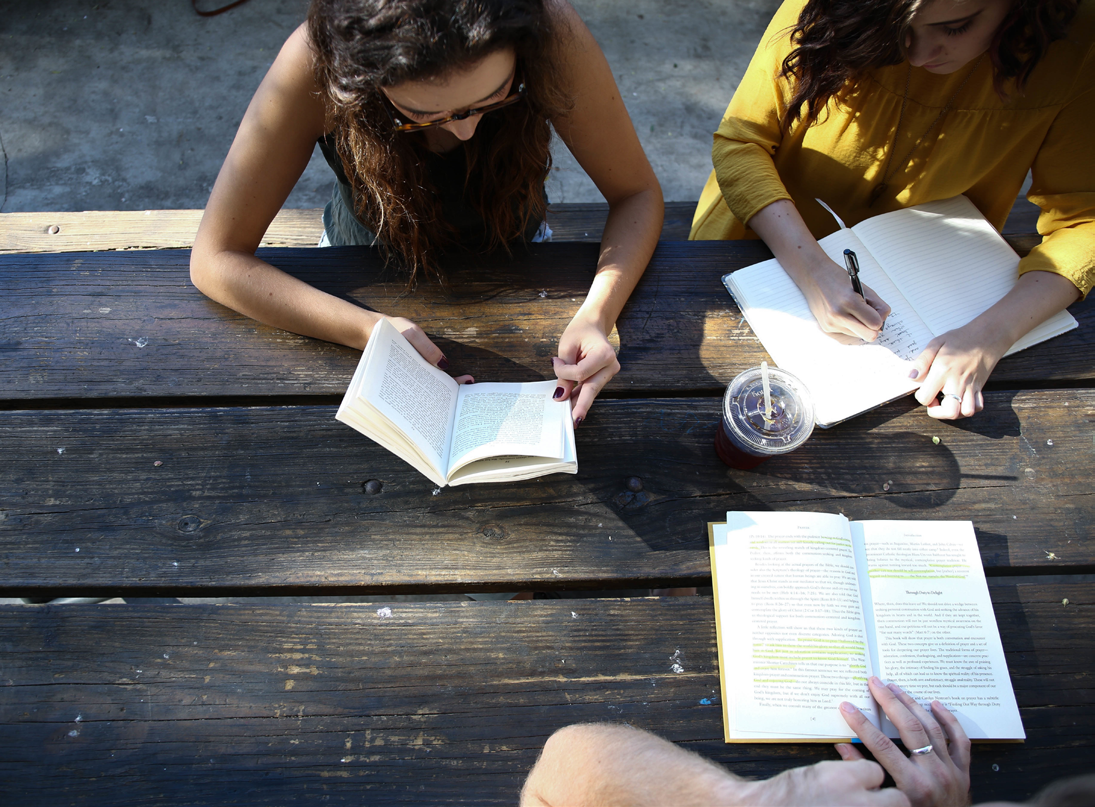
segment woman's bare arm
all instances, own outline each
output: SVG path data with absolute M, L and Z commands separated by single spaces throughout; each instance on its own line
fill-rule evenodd
M 325 132 L 325 112 L 322 94 L 314 79 L 311 50 L 303 24 L 291 35 L 253 97 L 217 179 L 196 237 L 191 259 L 191 279 L 202 292 L 218 302 L 266 324 L 300 334 L 363 349 L 375 323 L 384 316 L 314 288 L 259 259 L 254 254 L 266 230 L 307 165 L 317 141 Z M 416 325 L 403 318 L 392 319 L 425 358 L 435 364 L 443 360 L 441 352 Z
M 647 265 L 660 235 L 664 212 L 661 188 L 641 146 L 606 59 L 589 30 L 566 0 L 554 0 L 551 5 L 557 21 L 564 78 L 573 100 L 573 107 L 565 117 L 552 122 L 559 136 L 608 201 L 609 213 L 602 239 L 596 275 L 585 300 L 561 338 L 555 369 L 568 395 L 574 384 L 581 384 L 574 407 L 575 420 L 584 418 L 596 395 L 620 368 L 607 337 Z

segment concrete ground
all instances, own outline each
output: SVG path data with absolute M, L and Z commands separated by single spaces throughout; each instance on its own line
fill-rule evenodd
M 167 2 L 48 0 L 0 0 L 0 212 L 202 208 L 249 100 L 286 37 L 305 18 L 306 0 L 253 0 L 218 17 L 199 18 L 186 0 Z M 696 201 L 710 170 L 711 136 L 779 0 L 571 0 L 605 51 L 636 127 L 668 201 Z M 552 202 L 600 202 L 603 198 L 561 144 L 548 190 Z M 321 207 L 328 200 L 333 176 L 318 151 L 285 206 L 295 208 Z M 199 8 L 213 8 L 228 0 L 199 0 Z

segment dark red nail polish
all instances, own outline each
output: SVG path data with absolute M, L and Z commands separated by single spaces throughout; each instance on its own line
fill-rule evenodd
M 444 370 L 448 370 L 449 366 L 448 360 L 444 356 L 438 361 L 437 365 L 440 369 Z
M 575 421 L 575 428 L 579 427 L 583 421 L 583 417 L 578 417 Z
M 561 387 L 557 387 L 552 398 L 557 399 L 561 398 L 564 393 L 564 389 Z

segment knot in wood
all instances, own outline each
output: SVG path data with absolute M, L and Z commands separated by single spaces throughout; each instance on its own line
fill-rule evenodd
M 617 495 L 613 500 L 619 510 L 629 509 L 632 510 L 641 508 L 650 501 L 650 497 L 642 491 L 635 493 L 625 491 Z
M 642 491 L 644 486 L 642 478 L 633 476 L 628 478 L 626 485 L 628 490 L 635 493 Z
M 200 517 L 189 515 L 181 518 L 177 524 L 177 528 L 180 532 L 187 533 L 193 533 L 200 529 L 202 525 Z
M 369 495 L 375 495 L 381 492 L 382 488 L 382 483 L 378 480 L 373 479 L 366 482 L 362 483 L 363 492 Z
M 482 536 L 488 540 L 495 541 L 503 540 L 507 535 L 506 529 L 503 525 L 495 523 L 491 523 L 483 526 L 479 531 Z

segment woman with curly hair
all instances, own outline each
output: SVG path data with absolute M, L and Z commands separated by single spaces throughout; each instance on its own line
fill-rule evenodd
M 409 287 L 422 278 L 443 279 L 443 255 L 458 250 L 485 252 L 543 238 L 546 201 L 543 184 L 552 163 L 549 148 L 553 129 L 604 194 L 610 207 L 596 273 L 587 297 L 560 338 L 554 371 L 560 380 L 555 396 L 562 401 L 574 395 L 573 416 L 579 424 L 598 393 L 620 368 L 607 337 L 656 246 L 663 215 L 662 195 L 599 46 L 566 0 L 312 0 L 307 21 L 289 37 L 252 100 L 213 189 L 191 252 L 191 278 L 212 299 L 274 327 L 363 349 L 376 322 L 385 317 L 311 287 L 254 256 L 267 227 L 303 171 L 317 142 L 337 175 L 335 192 L 324 213 L 324 244 L 375 244 L 407 273 Z M 428 361 L 447 370 L 448 360 L 418 326 L 404 318 L 388 317 Z
M 695 239 L 762 238 L 799 287 L 823 331 L 874 340 L 890 308 L 868 288 L 865 300 L 852 292 L 845 269 L 824 255 L 816 240 L 837 229 L 835 221 L 814 199 L 824 199 L 849 226 L 884 212 L 963 194 L 1000 230 L 1030 170 L 1033 179 L 1027 197 L 1041 208 L 1038 226 L 1043 242 L 1020 262 L 1017 286 L 994 306 L 964 326 L 935 338 L 917 359 L 910 377 L 922 381 L 916 396 L 933 418 L 968 417 L 983 408 L 982 387 L 1004 352 L 1025 333 L 1088 293 L 1095 280 L 1095 10 L 1089 0 L 994 0 L 787 0 L 774 17 L 715 135 L 714 170 L 701 196 L 690 236 Z

